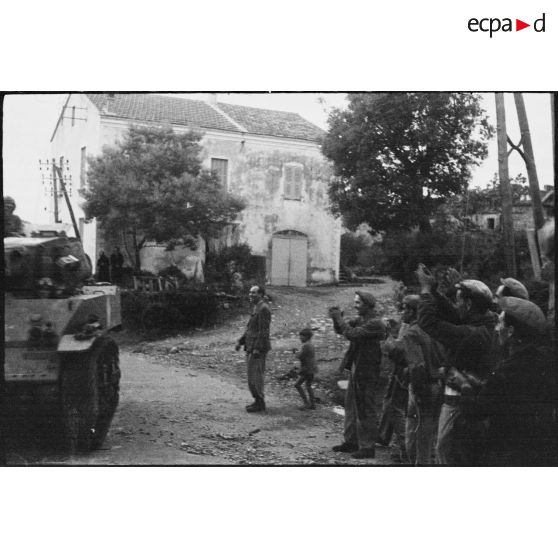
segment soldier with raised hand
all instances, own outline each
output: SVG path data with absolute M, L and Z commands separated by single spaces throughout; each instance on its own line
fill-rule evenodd
M 444 396 L 438 426 L 438 437 L 436 449 L 438 464 L 473 465 L 479 457 L 481 438 L 480 426 L 466 414 L 463 396 L 474 393 L 491 371 L 494 364 L 493 344 L 494 333 L 497 317 L 490 309 L 494 298 L 487 285 L 480 281 L 472 279 L 462 280 L 456 286 L 456 306 L 438 291 L 435 278 L 424 265 L 420 264 L 417 271 L 417 275 L 421 289 L 418 316 L 418 326 L 447 350 Z
M 402 301 L 402 320 L 406 325 L 398 339 L 392 342 L 388 350 L 391 355 L 403 363 L 407 372 L 408 396 L 408 405 L 404 413 L 404 433 L 406 452 L 410 463 L 418 465 L 431 464 L 433 444 L 440 407 L 440 397 L 441 393 L 439 369 L 443 362 L 444 355 L 441 346 L 436 342 L 419 327 L 417 321 L 417 316 L 420 297 L 414 294 L 405 296 Z
M 338 307 L 331 307 L 328 312 L 333 321 L 335 332 L 344 335 L 351 343 L 343 359 L 342 368 L 349 371 L 349 379 L 345 402 L 344 443 L 333 447 L 334 451 L 350 453 L 353 458 L 374 458 L 378 431 L 375 397 L 380 372 L 381 358 L 380 342 L 386 338 L 386 326 L 376 315 L 376 301 L 373 295 L 365 291 L 356 291 L 354 298 L 354 306 L 358 315 L 357 319 L 346 320 Z

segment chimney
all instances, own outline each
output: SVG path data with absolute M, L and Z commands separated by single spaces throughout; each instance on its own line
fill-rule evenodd
M 113 108 L 113 104 L 115 100 L 115 94 L 113 93 L 108 93 L 103 108 L 105 113 L 111 113 Z
M 217 94 L 215 93 L 209 93 L 207 97 L 207 102 L 212 106 L 216 106 L 217 104 Z

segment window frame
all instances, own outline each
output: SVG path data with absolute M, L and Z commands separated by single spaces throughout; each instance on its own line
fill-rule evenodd
M 210 170 L 218 175 L 220 179 L 221 179 L 222 173 L 218 172 L 217 170 L 213 168 L 213 161 L 219 161 L 225 163 L 224 168 L 225 166 L 224 179 L 224 185 L 221 180 L 221 184 L 225 191 L 228 190 L 230 181 L 229 178 L 229 159 L 224 157 L 215 157 L 211 156 L 210 159 Z
M 289 163 L 285 163 L 283 167 L 283 196 L 285 200 L 297 201 L 301 201 L 302 197 L 304 180 L 304 168 L 301 163 L 291 162 Z M 288 178 L 288 174 L 291 174 L 292 178 L 292 182 Z M 297 184 L 297 174 L 300 178 Z M 289 184 L 292 183 L 292 188 Z

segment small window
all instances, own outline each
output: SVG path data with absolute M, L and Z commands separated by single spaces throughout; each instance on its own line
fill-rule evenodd
M 86 183 L 87 163 L 86 157 L 87 157 L 86 151 L 86 147 L 85 146 L 81 148 L 80 167 L 80 188 L 84 188 Z
M 228 186 L 228 159 L 212 158 L 211 161 L 211 170 L 215 172 L 219 178 L 220 182 L 225 190 Z
M 301 166 L 289 165 L 285 165 L 284 184 L 284 195 L 286 199 L 300 200 L 302 196 L 302 188 L 303 170 Z

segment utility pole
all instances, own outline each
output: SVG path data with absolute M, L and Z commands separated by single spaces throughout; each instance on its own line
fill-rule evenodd
M 65 184 L 62 173 L 62 171 L 64 164 L 64 159 L 62 156 L 60 159 L 60 166 L 57 166 L 55 160 L 53 159 L 52 163 L 54 171 L 58 175 L 60 183 L 60 187 L 65 199 L 73 225 L 76 238 L 81 242 L 81 238 L 74 214 L 72 206 L 66 189 Z
M 502 203 L 502 220 L 503 242 L 506 273 L 512 277 L 516 277 L 516 266 L 514 246 L 514 235 L 512 213 L 512 198 L 509 179 L 507 144 L 508 139 L 506 129 L 504 93 L 495 93 L 497 128 L 498 160 L 499 168 L 499 186 Z
M 514 97 L 521 134 L 521 138 L 520 143 L 516 146 L 512 145 L 512 149 L 516 149 L 525 161 L 528 176 L 532 205 L 535 228 L 537 230 L 541 228 L 544 224 L 544 215 L 543 211 L 539 185 L 529 127 L 523 95 L 522 93 L 514 93 Z M 521 144 L 524 149 L 518 149 Z M 507 140 L 511 145 L 511 140 Z

